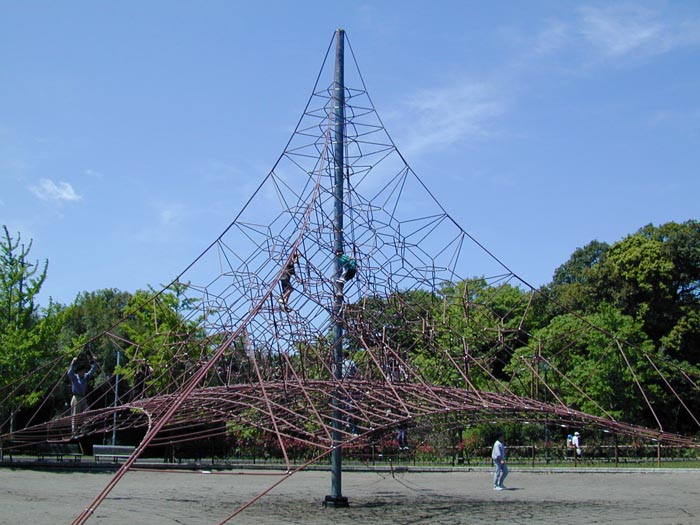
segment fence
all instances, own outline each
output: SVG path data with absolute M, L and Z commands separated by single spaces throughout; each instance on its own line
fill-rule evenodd
M 695 462 L 700 460 L 700 452 L 698 448 L 658 444 L 639 444 L 619 445 L 593 444 L 581 447 L 582 451 L 581 456 L 577 456 L 575 449 L 564 446 L 547 446 L 541 445 L 508 445 L 507 450 L 509 463 L 527 465 L 610 465 L 655 463 L 659 466 L 663 463 Z M 356 460 L 373 464 L 380 464 L 384 462 L 405 462 L 414 464 L 487 466 L 491 465 L 491 447 L 479 447 L 468 450 L 455 447 L 437 447 L 425 444 L 419 444 L 414 448 L 407 450 L 374 446 L 349 448 L 344 451 L 344 456 L 348 461 Z

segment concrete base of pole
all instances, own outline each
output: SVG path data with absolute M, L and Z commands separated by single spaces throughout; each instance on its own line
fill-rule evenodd
M 341 508 L 345 508 L 349 506 L 348 498 L 341 496 L 336 497 L 327 495 L 323 503 L 324 507 Z

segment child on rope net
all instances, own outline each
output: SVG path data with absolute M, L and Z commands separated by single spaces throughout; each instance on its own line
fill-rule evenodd
M 346 282 L 355 277 L 357 270 L 357 265 L 356 260 L 352 258 L 345 254 L 341 253 L 338 257 L 341 266 L 344 273 L 340 277 L 335 280 L 338 285 L 338 289 L 337 293 L 342 295 L 343 288 Z
M 291 277 L 296 275 L 296 264 L 299 258 L 299 253 L 295 251 L 288 262 L 283 271 L 280 278 L 281 291 L 281 295 L 278 301 L 282 306 L 285 311 L 289 312 L 290 308 L 288 305 L 288 301 L 293 289 L 291 282 Z

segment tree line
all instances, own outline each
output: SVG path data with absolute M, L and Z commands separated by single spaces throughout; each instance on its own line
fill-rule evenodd
M 493 388 L 493 379 L 504 382 L 517 394 L 551 401 L 555 395 L 568 406 L 592 414 L 680 432 L 698 431 L 684 415 L 680 397 L 693 407 L 700 406 L 697 382 L 687 381 L 700 373 L 700 222 L 692 221 L 645 226 L 612 245 L 595 240 L 578 249 L 554 271 L 552 281 L 533 292 L 510 282 L 491 282 L 481 277 L 443 283 L 438 291 L 410 290 L 393 297 L 365 297 L 361 308 L 348 304 L 346 323 L 358 333 L 368 318 L 372 321 L 362 339 L 364 345 L 387 345 L 405 350 L 405 360 L 431 383 L 469 388 Z M 39 408 L 45 421 L 64 410 L 70 394 L 58 385 L 72 356 L 86 361 L 95 355 L 101 366 L 100 381 L 111 382 L 116 374 L 132 389 L 145 366 L 171 369 L 171 374 L 151 377 L 155 393 L 178 387 L 167 383 L 195 369 L 219 343 L 217 334 L 206 334 L 199 321 L 196 301 L 186 297 L 187 286 L 176 284 L 161 292 L 150 289 L 127 292 L 114 289 L 81 292 L 69 306 L 50 301 L 42 306 L 36 300 L 49 271 L 48 261 L 31 260 L 32 241 L 23 244 L 20 233 L 13 236 L 4 225 L 0 245 L 0 362 L 1 434 L 25 424 Z M 234 345 L 225 362 L 226 382 L 246 375 L 243 343 Z M 292 359 L 304 360 L 306 347 L 330 344 L 322 337 L 301 343 Z M 308 360 L 299 367 L 311 376 L 322 377 L 328 370 Z M 362 365 L 362 346 L 350 340 L 349 348 Z M 647 398 L 638 393 L 642 384 Z M 31 374 L 38 379 L 24 381 Z

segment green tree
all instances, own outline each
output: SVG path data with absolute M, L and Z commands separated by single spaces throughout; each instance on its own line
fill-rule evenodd
M 41 264 L 30 260 L 29 255 L 32 245 L 32 240 L 28 245 L 22 244 L 19 232 L 14 239 L 3 225 L 3 235 L 0 241 L 0 390 L 3 394 L 2 410 L 10 413 L 3 413 L 1 423 L 8 421 L 10 432 L 14 429 L 16 411 L 23 406 L 32 406 L 38 402 L 41 395 L 30 383 L 24 380 L 30 373 L 41 365 L 50 349 L 46 346 L 48 335 L 44 329 L 49 325 L 42 323 L 37 300 L 37 296 L 46 278 L 48 260 Z
M 697 308 L 700 304 L 700 222 L 692 220 L 679 224 L 672 222 L 656 227 L 648 225 L 640 229 L 639 234 L 647 238 L 661 242 L 663 247 L 662 252 L 663 256 L 673 263 L 671 287 L 674 292 L 673 296 L 682 306 L 691 306 Z
M 672 332 L 679 321 L 691 313 L 700 311 L 700 222 L 689 221 L 682 224 L 668 223 L 658 227 L 648 225 L 612 246 L 602 262 L 600 287 L 607 295 L 607 300 L 628 314 L 643 322 L 643 330 L 656 343 Z
M 545 392 L 555 395 L 568 406 L 594 415 L 611 416 L 616 419 L 644 424 L 654 424 L 653 418 L 640 395 L 639 384 L 651 399 L 658 403 L 661 394 L 657 384 L 658 379 L 648 362 L 647 356 L 657 359 L 652 342 L 643 333 L 639 322 L 608 305 L 600 305 L 599 312 L 582 317 L 574 314 L 566 314 L 556 318 L 546 327 L 534 332 L 530 344 L 518 350 L 508 368 L 514 374 L 519 375 L 521 380 L 513 384 L 513 388 L 522 395 L 532 395 L 544 400 Z M 542 384 L 546 368 L 548 373 L 547 380 L 550 390 Z
M 386 298 L 380 297 L 367 297 L 346 308 L 345 320 L 351 328 L 350 332 L 358 337 L 346 337 L 346 348 L 352 352 L 360 352 L 356 360 L 361 369 L 361 375 L 367 379 L 386 377 L 405 380 L 406 366 L 421 353 L 435 350 L 435 322 L 432 317 L 437 299 L 433 294 L 422 290 L 414 290 L 394 294 Z M 367 359 L 360 351 L 366 347 L 379 357 L 379 363 Z
M 678 321 L 672 329 L 661 339 L 661 347 L 669 357 L 675 360 L 684 361 L 691 365 L 700 365 L 700 311 L 689 311 L 682 317 Z
M 618 305 L 623 312 L 643 321 L 645 331 L 657 342 L 669 321 L 669 317 L 674 317 L 678 314 L 668 309 L 677 310 L 674 299 L 673 280 L 674 269 L 673 262 L 665 256 L 663 242 L 637 234 L 628 237 L 617 243 L 609 250 L 605 263 L 606 278 L 604 285 L 614 304 Z
M 38 314 L 38 305 L 35 300 L 45 280 L 48 266 L 48 259 L 41 267 L 37 261 L 33 263 L 29 260 L 29 254 L 33 241 L 29 242 L 28 246 L 22 244 L 19 232 L 16 239 L 12 238 L 6 226 L 3 226 L 3 236 L 0 242 L 0 330 L 4 331 L 23 328 L 28 330 L 37 322 Z
M 577 248 L 567 262 L 558 267 L 554 273 L 552 282 L 542 288 L 543 294 L 537 297 L 534 306 L 536 313 L 535 319 L 541 328 L 554 317 L 572 311 L 583 313 L 592 313 L 596 310 L 598 303 L 608 295 L 601 289 L 600 274 L 600 267 L 610 247 L 607 243 L 593 240 L 582 248 Z
M 116 351 L 115 339 L 105 333 L 117 336 L 123 336 L 123 331 L 119 324 L 123 320 L 124 310 L 131 298 L 131 294 L 115 289 L 104 289 L 91 292 L 86 291 L 79 294 L 71 305 L 66 309 L 65 322 L 62 329 L 64 340 L 70 341 L 69 348 L 78 349 L 79 359 L 86 361 L 90 359 L 90 354 L 94 354 L 101 366 L 103 373 L 110 374 L 114 371 Z
M 118 372 L 128 379 L 133 377 L 138 368 L 147 363 L 155 370 L 149 384 L 155 392 L 168 392 L 177 388 L 208 359 L 216 347 L 217 338 L 209 339 L 209 344 L 205 344 L 206 336 L 199 319 L 190 317 L 196 309 L 196 303 L 184 296 L 187 285 L 179 284 L 172 288 L 157 294 L 152 291 L 140 290 L 133 294 L 124 310 L 125 322 L 120 325 L 127 342 L 124 345 L 124 360 Z
M 421 366 L 431 371 L 432 379 L 439 384 L 464 385 L 466 376 L 477 388 L 498 389 L 498 384 L 493 384 L 493 379 L 506 380 L 504 368 L 510 361 L 514 349 L 526 344 L 530 319 L 529 294 L 506 282 L 491 287 L 482 277 L 455 283 L 445 283 L 441 291 L 444 300 L 437 305 L 432 317 L 441 321 L 437 325 L 437 347 L 439 355 L 431 356 L 424 353 L 421 357 Z M 453 364 L 458 364 L 460 373 Z

